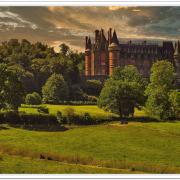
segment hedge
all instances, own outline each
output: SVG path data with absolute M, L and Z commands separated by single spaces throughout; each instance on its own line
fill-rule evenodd
M 6 112 L 0 113 L 0 123 L 18 124 L 31 125 L 38 125 L 42 124 L 51 125 L 57 125 L 59 124 L 57 120 L 56 116 L 48 114 L 26 114 L 18 113 L 10 111 L 11 112 Z

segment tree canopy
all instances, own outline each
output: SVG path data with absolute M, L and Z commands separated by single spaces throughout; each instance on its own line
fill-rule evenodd
M 158 119 L 167 119 L 174 115 L 172 115 L 172 105 L 169 99 L 173 100 L 173 96 L 175 95 L 171 95 L 171 98 L 169 97 L 170 93 L 174 88 L 175 75 L 175 71 L 173 65 L 169 62 L 165 60 L 162 60 L 155 63 L 154 63 L 151 69 L 150 82 L 148 85 L 146 90 L 145 93 L 147 96 L 146 108 L 148 113 L 152 116 Z
M 67 84 L 64 80 L 63 76 L 59 74 L 54 74 L 50 76 L 45 84 L 42 88 L 43 101 L 46 103 L 51 103 L 58 104 L 63 101 L 68 100 L 69 91 L 68 88 Z
M 116 68 L 113 73 L 112 77 L 106 81 L 104 86 L 102 90 L 98 101 L 98 105 L 106 110 L 110 110 L 111 111 L 119 114 L 121 118 L 131 116 L 129 115 L 133 116 L 134 112 L 134 108 L 143 105 L 144 101 L 144 90 L 145 88 L 141 82 L 143 82 L 143 79 L 135 67 L 131 66 L 127 66 L 124 68 Z

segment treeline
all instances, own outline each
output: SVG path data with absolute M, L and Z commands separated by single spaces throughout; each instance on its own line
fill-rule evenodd
M 133 117 L 135 108 L 141 109 L 143 108 L 149 116 L 160 120 L 165 120 L 174 119 L 180 118 L 180 93 L 175 84 L 176 75 L 174 67 L 169 61 L 165 60 L 161 60 L 154 63 L 151 69 L 150 82 L 143 78 L 138 71 L 137 68 L 131 65 L 123 67 L 119 67 L 115 68 L 111 77 L 106 81 L 104 86 L 99 97 L 98 102 L 99 107 L 109 110 L 118 114 L 121 118 L 121 120 L 125 119 L 128 117 Z
M 42 42 L 31 43 L 25 39 L 19 41 L 16 39 L 11 39 L 10 41 L 4 42 L 0 45 L 0 86 L 1 90 L 0 97 L 1 97 L 0 104 L 1 107 L 12 108 L 17 109 L 18 104 L 25 102 L 25 99 L 28 102 L 35 102 L 35 105 L 41 101 L 45 103 L 59 103 L 64 100 L 69 101 L 89 101 L 97 99 L 87 94 L 89 90 L 89 84 L 94 83 L 100 86 L 100 82 L 86 82 L 81 78 L 81 74 L 83 74 L 84 68 L 84 53 L 79 53 L 72 50 L 65 44 L 60 44 L 60 52 L 55 52 L 53 48 L 41 43 Z M 93 87 L 91 95 L 97 95 L 97 91 L 94 92 Z

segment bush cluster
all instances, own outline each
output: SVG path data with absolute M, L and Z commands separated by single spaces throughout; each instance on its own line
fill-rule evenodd
M 27 94 L 25 99 L 25 103 L 31 105 L 37 105 L 41 104 L 41 96 L 36 92 L 31 93 L 33 94 Z
M 72 107 L 66 107 L 68 108 L 64 109 L 64 115 L 62 115 L 62 113 L 58 111 L 57 114 L 57 118 L 59 123 L 60 122 L 63 124 L 67 124 L 72 125 L 70 124 L 79 125 L 94 125 L 102 123 L 107 121 L 107 119 L 100 119 L 92 117 L 89 113 L 85 112 L 84 114 L 80 115 L 78 115 Z
M 39 113 L 43 113 L 48 114 L 49 113 L 49 109 L 46 107 L 38 107 L 37 110 Z
M 12 111 L 8 111 L 10 112 L 6 112 L 0 113 L 0 123 L 16 124 L 31 125 L 48 125 L 46 126 L 53 125 L 57 125 L 59 124 L 57 120 L 56 116 L 48 114 L 29 114 L 19 113 Z
M 73 108 L 69 107 L 67 109 L 66 107 L 64 114 L 62 114 L 59 110 L 56 115 L 57 116 L 54 115 L 42 113 L 38 114 L 31 114 L 19 113 L 15 111 L 11 111 L 3 112 L 0 113 L 0 124 L 6 123 L 14 125 L 16 124 L 17 125 L 46 125 L 47 127 L 51 125 L 56 125 L 58 126 L 64 124 L 72 125 L 70 124 L 79 125 L 94 125 L 99 124 L 110 120 L 106 119 L 100 119 L 92 117 L 88 112 L 87 114 L 87 112 L 81 115 L 76 114 L 75 110 Z

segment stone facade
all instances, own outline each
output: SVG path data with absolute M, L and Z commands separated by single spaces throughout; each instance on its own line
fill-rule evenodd
M 150 73 L 150 69 L 153 63 L 158 60 L 163 60 L 167 59 L 169 61 L 173 63 L 177 72 L 177 80 L 180 84 L 180 45 L 179 40 L 174 46 L 172 41 L 163 41 L 162 45 L 154 44 L 149 44 L 145 41 L 137 44 L 130 41 L 126 43 L 122 43 L 118 40 L 115 29 L 113 33 L 111 27 L 108 32 L 108 38 L 105 37 L 103 29 L 99 30 L 95 30 L 95 38 L 94 43 L 92 43 L 90 37 L 86 37 L 85 48 L 85 77 L 92 79 L 97 79 L 97 77 L 103 77 L 101 76 L 107 77 L 112 74 L 114 67 L 120 66 L 131 65 L 135 65 L 141 74 L 145 77 L 149 77 Z

